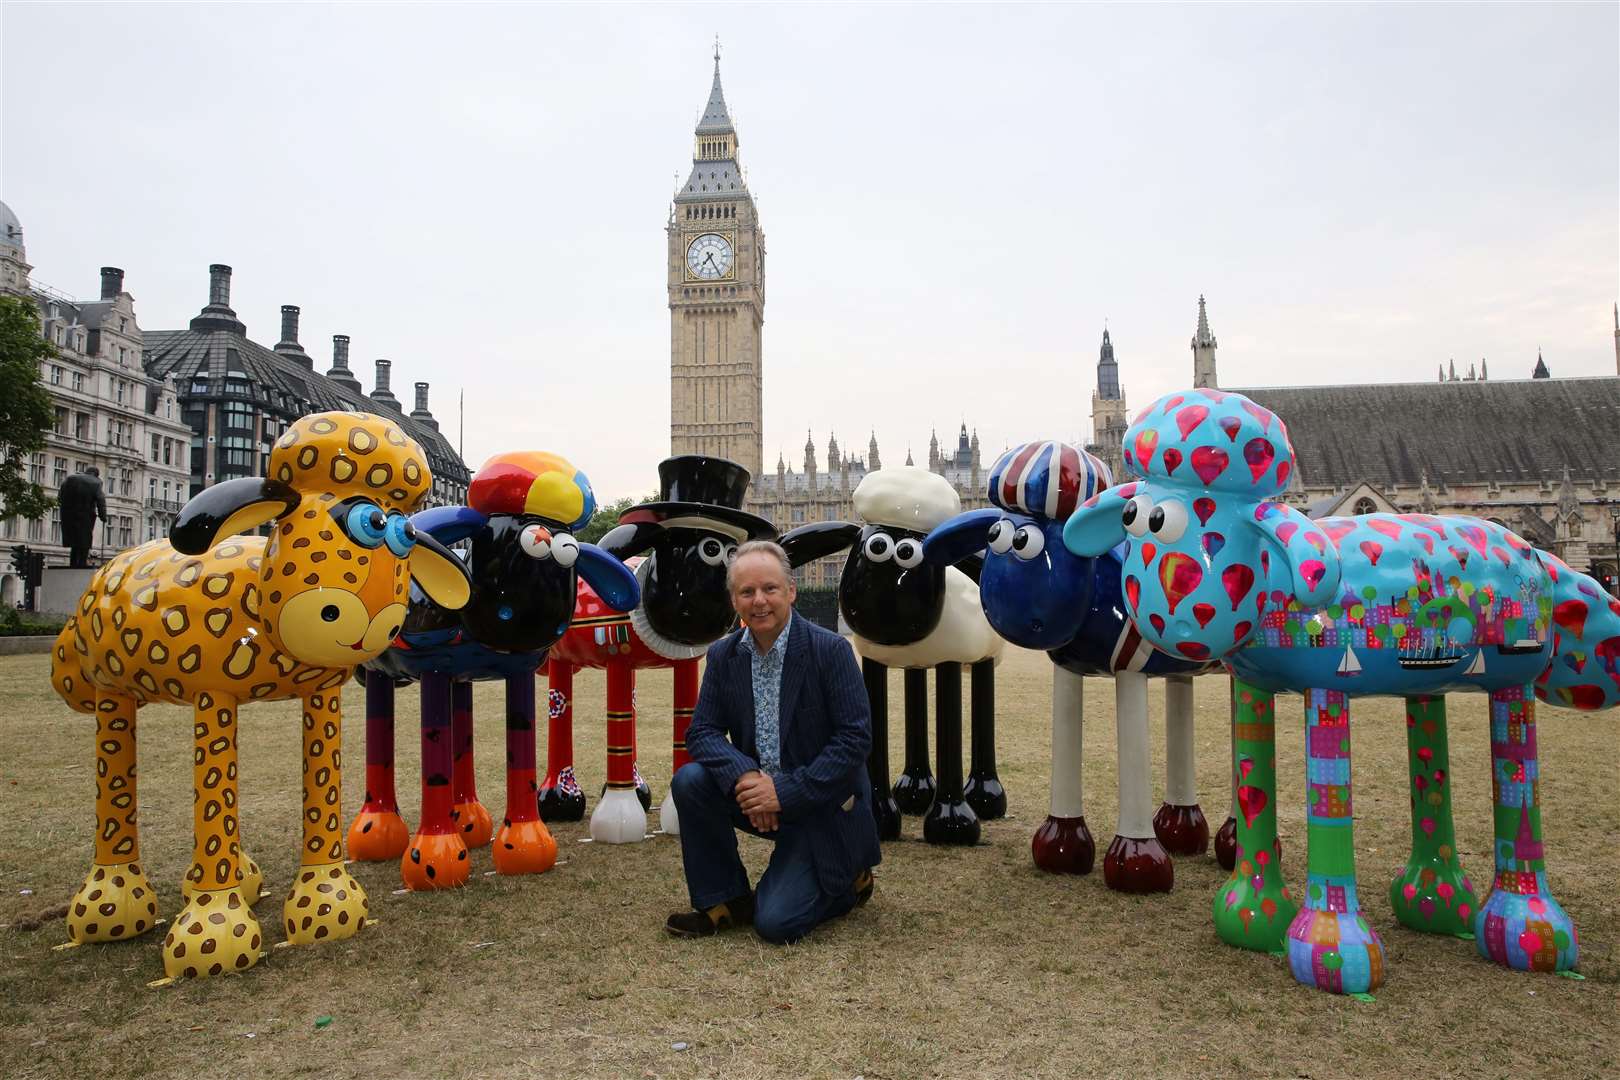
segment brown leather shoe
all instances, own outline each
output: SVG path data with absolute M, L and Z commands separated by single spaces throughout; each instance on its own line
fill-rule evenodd
M 858 874 L 851 887 L 855 894 L 855 903 L 857 907 L 866 904 L 872 897 L 875 887 L 875 876 L 869 867 Z
M 694 910 L 672 913 L 666 921 L 665 929 L 670 935 L 681 938 L 695 938 L 713 936 L 721 930 L 752 925 L 754 910 L 754 894 L 750 892 L 703 910 Z

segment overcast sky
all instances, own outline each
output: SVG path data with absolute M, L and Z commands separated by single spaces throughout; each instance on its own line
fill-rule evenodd
M 888 464 L 976 426 L 988 459 L 1005 444 L 1043 436 L 1086 437 L 1100 334 L 1109 326 L 1132 407 L 1189 383 L 1197 296 L 1207 294 L 1223 386 L 1434 379 L 1439 364 L 1489 361 L 1491 378 L 1527 378 L 1540 348 L 1555 376 L 1615 375 L 1613 307 L 1620 284 L 1620 5 L 1362 6 L 694 7 L 25 5 L 0 7 L 0 196 L 20 218 L 37 281 L 94 298 L 101 264 L 122 266 L 144 329 L 181 328 L 206 301 L 209 263 L 234 266 L 233 305 L 257 342 L 275 344 L 282 303 L 303 307 L 302 341 L 324 371 L 334 332 L 353 336 L 353 366 L 369 389 L 373 359 L 391 358 L 397 395 L 429 379 L 434 410 L 454 439 L 457 392 L 466 391 L 466 460 L 524 446 L 564 453 L 590 475 L 602 499 L 650 491 L 670 443 L 664 225 L 711 79 L 713 35 L 721 34 L 723 82 L 770 249 L 764 334 L 766 459 L 800 465 L 807 428 L 823 460 L 828 432 L 861 453 L 873 429 Z

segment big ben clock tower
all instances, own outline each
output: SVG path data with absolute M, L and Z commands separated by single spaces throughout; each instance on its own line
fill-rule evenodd
M 673 201 L 668 226 L 667 280 L 671 325 L 671 454 L 700 453 L 728 458 L 745 466 L 758 482 L 762 474 L 762 338 L 765 246 L 753 199 L 745 185 L 737 158 L 738 137 L 723 98 L 717 45 L 712 89 L 695 133 L 692 171 Z

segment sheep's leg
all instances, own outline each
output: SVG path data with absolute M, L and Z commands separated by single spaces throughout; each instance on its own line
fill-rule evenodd
M 698 663 L 696 659 L 675 662 L 673 666 L 673 739 L 671 777 L 692 760 L 686 746 L 686 736 L 695 706 L 699 688 Z M 679 836 L 679 820 L 672 790 L 667 792 L 660 809 L 660 826 L 666 835 Z
M 904 768 L 893 787 L 892 794 L 900 810 L 906 814 L 918 815 L 926 813 L 934 801 L 936 784 L 928 763 L 927 693 L 927 673 L 926 669 L 908 668 L 903 670 L 905 733 Z
M 1545 870 L 1538 791 L 1539 775 L 1536 738 L 1535 699 L 1529 687 L 1516 687 L 1491 693 L 1491 735 L 1493 763 L 1495 884 L 1482 909 L 1475 915 L 1474 929 L 1480 954 L 1499 964 L 1520 970 L 1553 971 L 1573 970 L 1578 962 L 1578 939 L 1573 922 L 1550 893 Z
M 382 861 L 400 858 L 409 842 L 410 833 L 399 812 L 395 785 L 394 752 L 395 687 L 391 677 L 367 670 L 364 677 L 366 700 L 366 787 L 364 804 L 348 832 L 348 847 L 351 857 L 358 861 Z
M 995 712 L 994 661 L 987 659 L 972 663 L 970 679 L 970 712 L 971 734 L 970 771 L 964 787 L 964 796 L 981 820 L 995 820 L 1006 816 L 1007 800 L 1004 788 L 997 774 L 995 747 Z
M 605 843 L 629 843 L 642 841 L 646 835 L 646 810 L 638 796 L 634 760 L 635 737 L 634 670 L 628 659 L 617 659 L 607 663 L 607 781 L 604 793 L 591 817 L 590 828 L 592 839 Z
M 1298 909 L 1283 881 L 1277 843 L 1274 715 L 1274 699 L 1270 692 L 1233 679 L 1232 743 L 1235 800 L 1238 811 L 1235 827 L 1234 869 L 1226 884 L 1219 889 L 1212 905 L 1216 934 L 1228 944 L 1257 951 L 1282 953 L 1286 932 Z
M 1308 879 L 1304 903 L 1288 928 L 1287 941 L 1288 962 L 1297 981 L 1331 992 L 1350 994 L 1374 992 L 1383 982 L 1384 956 L 1382 943 L 1360 912 L 1355 873 L 1350 716 L 1349 700 L 1342 691 L 1311 689 L 1306 691 L 1306 718 Z
M 507 803 L 503 822 L 493 837 L 492 852 L 495 869 L 503 874 L 541 873 L 553 867 L 557 854 L 556 842 L 540 818 L 537 798 L 535 729 L 536 719 L 534 673 L 524 672 L 506 678 Z
M 635 669 L 631 668 L 631 692 L 630 707 L 631 711 L 630 732 L 630 741 L 631 753 L 630 766 L 636 794 L 644 815 L 652 809 L 652 795 L 650 786 L 639 770 L 639 753 L 638 730 L 635 714 L 636 707 L 635 686 Z
M 568 662 L 553 658 L 548 663 L 548 770 L 539 790 L 538 800 L 541 819 L 546 822 L 583 820 L 586 798 L 575 777 L 572 731 L 573 693 L 572 687 L 575 668 Z
M 1407 696 L 1406 715 L 1412 821 L 1412 847 L 1405 867 L 1390 886 L 1390 900 L 1400 924 L 1418 931 L 1471 937 L 1472 918 L 1480 905 L 1457 853 L 1452 811 L 1445 696 Z
M 1215 835 L 1214 846 L 1217 863 L 1223 870 L 1231 871 L 1235 867 L 1237 844 L 1237 816 L 1238 810 L 1237 789 L 1236 746 L 1234 740 L 1229 748 L 1231 781 L 1230 790 L 1229 815 Z M 1235 726 L 1235 705 L 1236 695 L 1234 681 L 1228 677 L 1229 725 Z
M 1053 686 L 1051 800 L 1049 814 L 1032 838 L 1032 854 L 1036 866 L 1045 871 L 1081 875 L 1089 873 L 1094 865 L 1095 843 L 1083 817 L 1082 765 L 1083 761 L 1083 676 L 1053 665 Z
M 453 807 L 452 816 L 461 830 L 464 843 L 468 849 L 483 847 L 489 843 L 493 832 L 493 822 L 490 813 L 479 800 L 476 788 L 473 719 L 473 685 L 467 681 L 452 682 Z
M 1166 850 L 1175 855 L 1201 855 L 1209 846 L 1209 826 L 1197 799 L 1194 744 L 1193 685 L 1191 676 L 1171 676 L 1165 679 L 1167 771 L 1166 799 L 1153 819 L 1154 832 Z
M 961 718 L 961 663 L 947 662 L 936 666 L 936 729 L 938 785 L 933 803 L 928 809 L 923 822 L 923 837 L 928 843 L 970 845 L 977 843 L 980 837 L 980 823 L 963 794 Z
M 159 924 L 156 894 L 140 865 L 136 763 L 136 701 L 131 697 L 108 695 L 97 700 L 95 744 L 96 774 L 96 829 L 93 865 L 70 902 L 66 922 L 71 944 L 120 940 L 138 936 Z
M 237 754 L 236 731 L 237 702 L 233 698 L 201 692 L 194 705 L 194 855 L 187 876 L 195 889 L 171 926 L 162 946 L 166 976 L 205 976 L 246 969 L 261 959 L 262 931 L 240 888 L 243 882 L 238 839 Z
M 880 840 L 898 839 L 901 831 L 901 812 L 892 795 L 889 783 L 887 666 L 871 658 L 862 658 L 862 669 L 871 717 L 872 745 L 867 764 L 871 788 L 872 808 Z
M 421 679 L 421 739 L 422 803 L 418 829 L 400 862 L 405 887 L 414 890 L 453 888 L 466 884 L 470 871 L 468 851 L 453 817 L 452 774 L 453 770 L 451 678 L 443 674 L 425 674 Z
M 1173 886 L 1174 864 L 1154 833 L 1150 809 L 1151 772 L 1147 733 L 1147 676 L 1136 672 L 1117 672 L 1115 676 L 1119 805 L 1117 832 L 1104 856 L 1104 880 L 1109 888 L 1130 893 L 1168 892 Z
M 289 944 L 298 945 L 345 939 L 364 928 L 368 904 L 367 895 L 345 866 L 341 817 L 341 687 L 313 693 L 303 701 L 303 839 L 300 868 L 282 910 Z

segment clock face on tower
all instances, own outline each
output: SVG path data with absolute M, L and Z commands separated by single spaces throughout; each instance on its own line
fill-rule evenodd
M 733 267 L 735 254 L 727 237 L 714 233 L 705 233 L 695 238 L 688 247 L 686 259 L 688 271 L 695 278 L 713 280 L 729 277 Z

